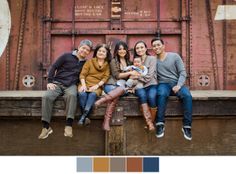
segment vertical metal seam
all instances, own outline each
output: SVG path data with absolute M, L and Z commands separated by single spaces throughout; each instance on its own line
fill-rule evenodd
M 10 38 L 12 37 L 9 37 L 9 38 L 6 51 L 7 51 L 6 54 L 6 89 L 9 90 L 10 90 Z
M 122 10 L 120 18 L 121 28 L 122 31 L 124 28 L 124 24 L 123 20 L 124 16 L 124 7 L 123 9 L 124 5 L 124 0 L 119 1 L 121 2 L 121 8 Z
M 43 34 L 43 60 L 42 67 L 44 71 L 45 69 L 45 74 L 43 74 L 43 78 L 45 77 L 42 84 L 44 88 L 45 85 L 46 87 L 46 79 L 47 75 L 46 73 L 47 69 L 46 69 L 51 63 L 51 27 L 53 10 L 52 7 L 52 0 L 44 0 L 43 6 L 44 10 L 43 10 L 44 12 L 43 31 L 44 29 Z
M 75 0 L 73 0 L 73 4 L 72 17 L 72 50 L 75 49 Z
M 214 29 L 213 25 L 211 9 L 211 5 L 209 0 L 205 0 L 206 6 L 207 15 L 208 29 L 210 42 L 211 56 L 213 72 L 214 82 L 214 87 L 215 89 L 219 89 L 219 78 L 218 67 L 216 51 L 215 44 L 215 40 Z
M 44 57 L 43 59 L 44 53 L 43 43 L 44 37 L 44 27 L 43 23 L 44 11 L 44 1 L 46 0 L 42 0 L 40 1 L 39 2 L 39 12 L 41 19 L 39 26 L 40 28 L 41 35 L 40 48 L 41 48 L 40 52 L 40 56 L 39 56 L 41 60 L 40 61 L 40 66 L 43 65 L 43 61 Z M 40 86 L 42 90 L 43 88 L 43 71 L 41 71 L 41 82 Z
M 45 67 L 43 67 L 47 56 L 47 52 L 45 46 L 46 30 L 46 23 L 43 21 L 46 19 L 45 15 L 46 17 L 47 10 L 44 9 L 48 9 L 46 7 L 47 2 L 46 4 L 45 0 L 43 0 L 42 7 L 43 7 L 42 11 L 43 9 L 42 13 L 43 11 L 42 29 L 42 69 Z M 45 85 L 44 73 L 42 70 L 42 90 Z
M 181 35 L 180 39 L 181 38 L 179 42 L 181 52 L 181 56 L 183 59 L 183 53 L 182 55 L 183 51 L 182 50 L 183 46 L 182 42 L 183 34 L 182 35 L 183 29 L 183 24 L 182 15 L 183 17 L 182 12 L 182 0 L 180 0 L 178 4 L 179 19 L 180 23 Z
M 188 11 L 187 7 L 188 8 L 186 0 L 180 0 L 179 3 L 179 19 L 181 27 L 181 39 L 179 45 L 180 45 L 181 55 L 185 64 L 187 76 L 188 84 L 189 84 L 189 65 L 189 56 L 188 52 L 189 48 L 188 41 L 189 18 Z
M 185 21 L 187 22 L 186 23 L 185 30 L 186 28 L 185 35 L 185 39 L 186 45 L 185 43 L 186 47 L 185 49 L 186 53 L 185 52 L 186 56 L 185 54 L 186 57 L 186 68 L 188 79 L 189 85 L 190 87 L 190 67 L 189 48 L 190 44 L 189 46 L 189 27 L 190 19 L 189 21 L 190 18 L 189 13 L 188 4 L 186 0 L 182 1 L 184 0 L 181 0 L 181 16 L 183 12 L 183 6 L 185 6 L 185 16 L 183 16 L 187 19 L 189 19 Z M 182 15 L 181 17 L 183 17 Z M 183 44 L 183 41 L 182 42 Z
M 20 30 L 19 34 L 17 50 L 16 65 L 15 73 L 14 88 L 13 88 L 14 90 L 18 89 L 19 86 L 18 81 L 19 83 L 20 68 L 21 64 L 22 52 L 24 36 L 24 32 L 26 16 L 26 12 L 27 8 L 28 0 L 24 0 L 23 3 L 21 15 L 21 19 Z
M 51 30 L 52 28 L 51 27 L 53 18 L 52 20 L 53 9 L 52 2 L 53 1 L 49 0 L 47 3 L 47 0 L 46 1 L 46 16 L 45 33 L 45 43 L 44 43 L 46 51 L 45 56 L 46 54 L 46 64 L 49 65 L 51 64 L 51 58 L 50 60 L 51 56 Z
M 189 45 L 188 43 L 189 47 L 189 64 L 190 80 L 190 88 L 192 88 L 194 83 L 193 82 L 193 75 L 192 70 L 193 62 L 193 58 L 192 54 L 193 50 L 192 45 L 193 45 L 192 41 L 193 42 L 192 38 L 193 40 L 192 27 L 192 14 L 193 16 L 192 8 L 193 4 L 192 6 L 192 0 L 187 1 L 188 5 L 187 3 L 188 10 L 188 14 L 190 18 L 189 25 Z
M 112 14 L 111 14 L 111 7 L 113 6 L 111 4 L 112 3 L 112 0 L 109 1 L 109 3 L 108 3 L 108 10 L 110 10 L 110 11 L 108 11 L 108 14 L 110 15 L 110 23 L 108 24 L 109 25 L 109 29 L 112 30 Z M 108 38 L 105 36 L 105 41 Z M 106 41 L 105 42 L 106 42 Z
M 6 51 L 6 86 L 5 86 L 7 90 L 10 90 L 10 48 L 11 40 L 11 36 L 10 34 L 8 41 Z M 12 2 L 8 1 L 9 7 L 10 10 L 11 8 L 11 3 Z
M 162 37 L 161 36 L 161 32 L 160 21 L 160 0 L 157 0 L 157 33 L 156 33 L 158 38 Z
M 223 38 L 222 36 L 223 41 L 222 43 L 224 44 L 222 45 L 223 47 L 223 90 L 225 90 L 227 86 L 227 74 L 228 70 L 227 65 L 227 20 L 224 20 L 223 23 L 223 34 L 222 32 Z M 226 5 L 226 0 L 223 0 L 223 5 Z

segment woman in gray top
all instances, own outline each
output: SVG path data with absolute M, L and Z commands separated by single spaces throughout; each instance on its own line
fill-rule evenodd
M 142 64 L 147 67 L 148 71 L 147 75 L 143 76 L 137 76 L 136 78 L 140 81 L 144 83 L 144 88 L 140 88 L 135 90 L 135 94 L 138 98 L 141 105 L 141 109 L 143 113 L 143 115 L 147 123 L 149 130 L 154 130 L 155 128 L 153 124 L 154 120 L 155 120 L 157 108 L 156 105 L 156 89 L 157 85 L 156 70 L 156 58 L 150 55 L 148 52 L 146 43 L 143 41 L 139 41 L 135 44 L 134 49 L 134 57 L 141 57 L 142 59 Z

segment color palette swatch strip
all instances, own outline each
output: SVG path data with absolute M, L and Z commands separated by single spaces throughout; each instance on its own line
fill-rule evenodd
M 77 172 L 159 172 L 159 157 L 78 157 L 77 160 Z

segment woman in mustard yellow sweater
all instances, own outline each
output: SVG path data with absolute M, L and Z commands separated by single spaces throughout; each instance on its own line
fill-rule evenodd
M 94 51 L 93 58 L 87 61 L 86 62 L 83 67 L 82 71 L 80 74 L 80 80 L 81 84 L 78 87 L 79 96 L 79 101 L 80 107 L 82 114 L 78 122 L 78 125 L 85 125 L 90 123 L 90 121 L 88 117 L 89 116 L 89 112 L 91 109 L 96 100 L 97 96 L 100 96 L 102 92 L 102 86 L 106 83 L 109 78 L 110 74 L 109 63 L 111 59 L 111 54 L 109 48 L 104 44 L 100 45 L 97 45 Z

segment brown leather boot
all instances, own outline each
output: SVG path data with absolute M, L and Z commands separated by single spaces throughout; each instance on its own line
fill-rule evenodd
M 146 130 L 148 130 L 148 125 L 145 125 L 144 128 Z M 143 113 L 143 110 L 141 106 L 140 108 L 140 112 Z
M 94 107 L 97 107 L 106 102 L 108 102 L 124 94 L 125 92 L 124 88 L 120 87 L 118 87 L 116 88 L 108 93 L 107 95 L 106 93 L 103 97 L 96 101 L 94 105 L 96 106 Z
M 154 123 L 155 121 L 157 111 L 157 107 L 154 108 L 150 107 L 151 117 L 152 122 Z
M 145 119 L 147 126 L 148 124 L 149 131 L 154 131 L 155 129 L 155 128 L 151 119 L 151 114 L 147 103 L 145 103 L 141 104 L 141 106 L 143 111 L 143 115 Z
M 116 98 L 109 103 L 108 104 L 106 110 L 105 117 L 104 115 L 103 129 L 106 131 L 110 131 L 110 119 L 112 118 L 112 114 L 114 111 L 117 103 L 119 99 L 119 97 Z
M 151 119 L 154 124 L 156 116 L 157 111 L 157 107 L 154 108 L 150 107 L 149 108 L 151 115 Z M 148 125 L 147 124 L 144 128 L 144 129 L 148 129 Z M 142 109 L 139 110 L 142 112 Z

